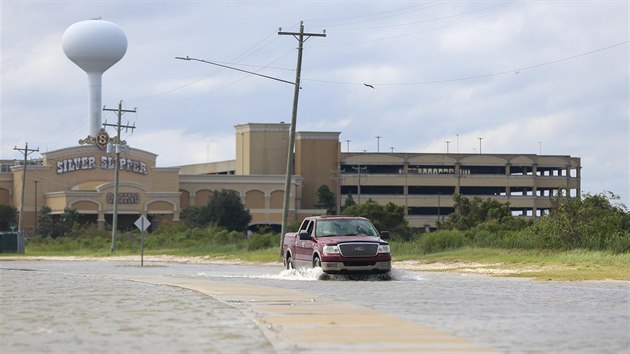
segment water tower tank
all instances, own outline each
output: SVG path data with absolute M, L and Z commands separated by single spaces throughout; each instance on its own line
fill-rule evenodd
M 63 49 L 67 57 L 88 74 L 89 93 L 88 110 L 89 135 L 95 136 L 101 127 L 102 74 L 125 55 L 127 48 L 127 40 L 125 34 L 119 26 L 110 22 L 101 20 L 87 20 L 72 24 L 65 32 L 63 36 Z

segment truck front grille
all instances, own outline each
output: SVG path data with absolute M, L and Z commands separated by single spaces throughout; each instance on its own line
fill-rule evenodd
M 345 257 L 372 257 L 377 255 L 378 249 L 378 243 L 342 243 L 338 245 L 340 250 L 341 255 Z

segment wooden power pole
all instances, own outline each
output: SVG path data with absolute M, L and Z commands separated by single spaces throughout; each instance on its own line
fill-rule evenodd
M 117 124 L 112 124 L 104 123 L 103 126 L 108 126 L 115 127 L 117 132 L 116 142 L 113 146 L 115 153 L 115 183 L 114 200 L 113 198 L 114 205 L 112 223 L 112 233 L 111 252 L 115 252 L 116 239 L 116 235 L 118 224 L 118 205 L 119 183 L 120 157 L 120 153 L 128 150 L 128 146 L 121 144 L 121 140 L 120 136 L 122 128 L 135 130 L 135 126 L 123 125 L 121 123 L 122 114 L 129 112 L 135 113 L 137 110 L 126 110 L 122 109 L 122 101 L 120 101 L 117 109 L 111 109 L 103 108 L 104 111 L 112 111 L 117 113 Z
M 300 22 L 300 32 L 283 32 L 281 28 L 278 33 L 280 35 L 290 35 L 294 37 L 298 40 L 298 54 L 294 92 L 294 98 L 293 103 L 291 124 L 290 129 L 289 144 L 287 158 L 287 168 L 286 172 L 284 196 L 282 223 L 280 239 L 280 253 L 282 256 L 282 244 L 284 235 L 288 229 L 288 217 L 291 188 L 291 178 L 294 166 L 294 155 L 295 135 L 299 94 L 301 77 L 302 55 L 304 42 L 311 37 L 326 37 L 326 33 L 305 33 L 304 29 L 303 21 Z

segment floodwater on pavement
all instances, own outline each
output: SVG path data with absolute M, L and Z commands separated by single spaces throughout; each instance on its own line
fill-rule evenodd
M 299 290 L 306 297 L 320 297 L 336 302 L 362 306 L 458 336 L 485 347 L 508 353 L 630 353 L 630 282 L 545 282 L 516 278 L 498 278 L 450 273 L 413 272 L 394 269 L 391 277 L 348 278 L 343 276 L 324 276 L 320 269 L 284 270 L 278 265 L 187 264 L 145 261 L 145 267 L 123 261 L 7 261 L 0 258 L 0 353 L 123 353 L 274 353 L 274 347 L 254 323 L 240 312 L 238 303 L 228 304 L 191 290 L 124 280 L 125 275 L 154 275 L 192 278 Z

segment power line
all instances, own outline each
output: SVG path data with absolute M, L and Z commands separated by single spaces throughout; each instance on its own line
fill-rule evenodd
M 485 14 L 457 22 L 442 25 L 422 30 L 403 33 L 375 38 L 366 40 L 356 41 L 349 43 L 340 43 L 325 45 L 327 44 L 314 46 L 315 47 L 337 47 L 341 46 L 346 47 L 353 45 L 357 45 L 362 44 L 378 42 L 393 39 L 411 36 L 455 26 L 465 23 L 470 22 L 487 17 L 494 15 L 494 12 L 490 12 Z M 500 6 L 512 5 L 508 3 L 509 4 L 501 5 Z M 524 4 L 518 4 L 515 6 L 521 6 Z
M 360 15 L 351 16 L 340 18 L 335 19 L 309 20 L 309 22 L 314 22 L 323 24 L 329 21 L 345 21 L 364 18 L 363 20 L 359 20 L 352 22 L 348 22 L 342 25 L 334 26 L 326 25 L 326 27 L 331 28 L 336 28 L 340 26 L 351 25 L 360 23 L 371 22 L 382 19 L 400 16 L 407 16 L 411 13 L 426 9 L 427 8 L 431 7 L 441 4 L 437 1 L 430 4 L 426 4 L 418 5 L 385 11 Z
M 610 49 L 627 44 L 629 41 L 626 40 L 615 44 L 582 53 L 559 59 L 533 65 L 521 67 L 515 69 L 507 70 L 491 73 L 482 74 L 465 77 L 457 78 L 411 82 L 389 83 L 371 83 L 376 86 L 407 86 L 418 85 L 437 84 L 478 79 L 495 76 L 509 74 L 518 74 L 522 71 L 536 69 L 544 66 L 551 65 L 585 56 Z M 363 86 L 365 82 L 351 82 L 335 81 L 303 78 L 304 81 L 318 82 L 321 83 L 341 85 L 352 85 Z
M 438 17 L 434 17 L 421 20 L 404 23 L 387 24 L 383 25 L 377 25 L 368 27 L 354 28 L 344 28 L 341 26 L 328 26 L 328 28 L 334 29 L 338 31 L 352 31 L 363 30 L 380 29 L 389 28 L 410 26 L 420 24 L 440 21 L 454 18 L 464 16 L 475 13 L 482 12 L 495 9 L 499 7 L 507 6 L 514 2 L 513 0 L 512 2 L 500 3 L 496 5 L 490 6 L 484 8 L 463 12 L 461 12 L 456 14 Z
M 246 70 L 233 67 L 231 67 L 215 62 L 208 61 L 201 59 L 193 58 L 186 56 L 188 57 L 175 57 L 175 59 L 185 60 L 192 61 L 197 61 L 221 67 L 228 68 L 238 71 L 253 75 L 259 76 L 270 79 L 283 82 L 288 83 L 292 85 L 295 85 L 295 83 L 287 80 L 277 78 Z
M 141 101 L 155 98 L 167 95 L 190 86 L 198 82 L 203 81 L 217 74 L 221 69 L 218 68 L 207 75 L 200 77 L 182 85 L 175 87 L 175 88 L 151 95 L 135 98 L 134 101 Z M 266 47 L 278 39 L 278 37 L 274 37 L 272 40 L 265 44 L 261 44 L 268 40 L 271 36 L 275 35 L 275 31 L 247 49 L 242 53 L 236 57 L 233 61 L 237 62 L 248 57 Z M 260 66 L 261 70 L 267 68 L 272 64 L 278 61 L 292 52 L 288 52 L 266 66 Z M 214 62 L 230 65 L 237 65 L 235 64 L 216 61 Z M 291 69 L 273 68 L 271 69 L 284 70 L 289 70 Z M 252 66 L 254 65 L 241 64 L 237 64 L 243 66 Z M 240 79 L 235 82 L 241 81 Z

